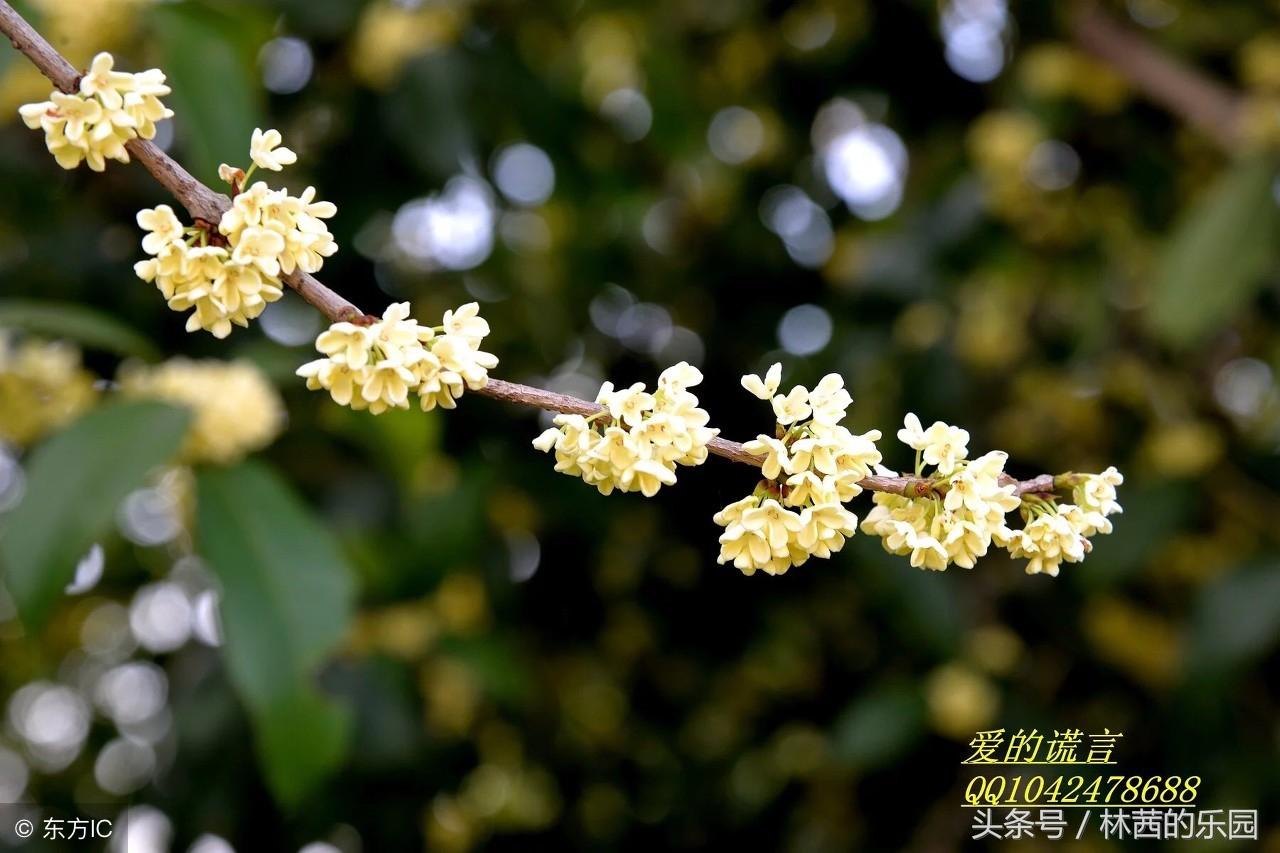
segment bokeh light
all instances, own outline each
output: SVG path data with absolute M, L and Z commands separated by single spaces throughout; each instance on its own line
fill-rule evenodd
M 450 270 L 465 270 L 474 268 L 487 259 L 492 250 L 496 215 L 493 197 L 488 185 L 474 177 L 459 175 L 450 179 L 441 192 L 407 203 L 399 209 L 393 220 L 392 231 L 396 245 L 410 260 L 426 268 L 439 267 Z

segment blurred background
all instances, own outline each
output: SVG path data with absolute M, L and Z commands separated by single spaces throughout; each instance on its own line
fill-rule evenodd
M 43 628 L 0 613 L 0 800 L 128 813 L 132 851 L 628 849 L 945 850 L 967 845 L 971 812 L 962 808 L 969 740 L 978 728 L 1123 730 L 1117 757 L 1124 772 L 1203 775 L 1202 806 L 1258 809 L 1263 848 L 1280 850 L 1278 465 L 1280 4 L 1239 0 L 1130 0 L 1106 4 L 856 0 L 533 3 L 362 0 L 24 0 L 18 7 L 80 68 L 105 48 L 123 69 L 164 68 L 174 89 L 158 142 L 211 185 L 220 162 L 244 163 L 253 127 L 277 127 L 301 159 L 277 181 L 336 202 L 339 246 L 319 277 L 371 313 L 405 299 L 424 322 L 465 301 L 480 301 L 502 377 L 592 398 L 602 380 L 647 382 L 679 359 L 702 367 L 700 398 L 725 436 L 744 441 L 773 422 L 737 379 L 783 360 L 785 385 L 841 372 L 854 396 L 849 427 L 882 430 L 887 465 L 911 465 L 892 437 L 907 410 L 967 427 L 973 453 L 1007 449 L 1016 475 L 1120 467 L 1124 513 L 1086 561 L 1049 580 L 996 552 L 972 571 L 920 572 L 860 535 L 842 553 L 771 579 L 717 565 L 715 511 L 753 489 L 751 470 L 714 458 L 653 498 L 598 495 L 528 445 L 544 426 L 535 412 L 468 394 L 454 413 L 355 414 L 304 388 L 292 371 L 309 358 L 322 319 L 292 293 L 224 342 L 194 334 L 131 269 L 142 256 L 134 212 L 170 200 L 140 167 L 110 163 L 105 174 L 60 171 L 15 110 L 51 88 L 15 51 L 0 48 L 0 374 L 0 511 L 21 512 L 42 443 L 116 395 L 119 373 L 175 357 L 245 361 L 279 390 L 285 428 L 248 466 L 170 465 L 108 507 L 69 588 L 48 600 Z M 257 517 L 284 542 L 259 561 L 234 556 L 236 498 Z M 261 686 L 283 671 L 286 697 Z

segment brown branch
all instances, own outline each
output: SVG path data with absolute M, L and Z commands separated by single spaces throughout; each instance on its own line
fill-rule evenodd
M 1068 17 L 1068 27 L 1077 44 L 1086 51 L 1109 65 L 1141 93 L 1198 129 L 1225 150 L 1234 151 L 1239 144 L 1242 97 L 1231 89 L 1161 51 L 1139 33 L 1117 21 L 1091 0 L 1077 0 Z
M 216 223 L 231 204 L 229 197 L 204 185 L 151 141 L 135 139 L 127 143 L 128 150 L 186 209 L 193 219 Z M 72 93 L 77 89 L 80 76 L 74 67 L 36 31 L 4 0 L 0 0 L 0 32 L 63 92 Z M 485 387 L 473 393 L 504 401 L 561 413 L 589 415 L 599 412 L 602 407 L 598 404 L 567 395 L 497 379 L 490 379 Z M 366 316 L 360 309 L 310 275 L 299 271 L 284 277 L 284 281 L 331 322 L 358 321 Z M 918 497 L 940 494 L 940 489 L 926 478 L 873 475 L 859 483 L 866 490 Z M 717 437 L 707 445 L 710 453 L 732 461 L 759 467 L 762 460 L 748 452 L 740 443 Z M 1048 493 L 1054 491 L 1054 476 L 1044 475 L 1021 483 L 1008 477 L 1008 483 L 1017 483 L 1018 493 Z

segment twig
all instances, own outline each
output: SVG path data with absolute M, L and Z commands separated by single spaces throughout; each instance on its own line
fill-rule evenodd
M 1242 98 L 1239 94 L 1159 50 L 1139 33 L 1121 24 L 1090 0 L 1077 0 L 1068 16 L 1068 26 L 1078 45 L 1113 68 L 1141 93 L 1198 129 L 1227 151 L 1234 151 L 1238 147 Z
M 186 209 L 193 219 L 217 222 L 232 203 L 228 197 L 207 187 L 150 141 L 135 139 L 127 143 L 127 149 Z M 76 91 L 80 76 L 74 67 L 4 0 L 0 0 L 0 31 L 57 87 L 68 94 Z M 485 387 L 473 393 L 513 403 L 561 413 L 589 415 L 602 410 L 598 404 L 567 395 L 498 379 L 489 379 Z M 365 313 L 309 274 L 298 272 L 284 277 L 284 281 L 331 322 L 359 320 Z M 921 497 L 940 493 L 938 487 L 925 478 L 874 475 L 859 482 L 865 490 Z M 732 461 L 759 467 L 762 460 L 746 451 L 742 444 L 718 437 L 711 440 L 708 447 L 710 453 Z M 1034 479 L 1020 482 L 1006 477 L 1006 483 L 1016 483 L 1018 494 L 1053 492 L 1056 479 L 1051 475 L 1043 475 Z

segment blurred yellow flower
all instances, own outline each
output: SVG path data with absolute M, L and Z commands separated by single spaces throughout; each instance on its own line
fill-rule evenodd
M 1247 87 L 1273 93 L 1280 93 L 1280 34 L 1269 32 L 1257 35 L 1242 46 L 1237 54 L 1237 63 L 1242 80 Z
M 1119 598 L 1104 598 L 1092 604 L 1084 613 L 1084 631 L 1097 657 L 1121 669 L 1137 682 L 1153 687 L 1169 685 L 1178 673 L 1182 656 L 1180 638 L 1176 629 L 1169 621 L 1148 610 L 1141 609 Z
M 268 445 L 284 427 L 285 411 L 277 392 L 257 367 L 248 362 L 197 361 L 175 358 L 154 367 L 134 363 L 123 366 L 118 377 L 121 393 L 128 397 L 157 399 L 188 406 L 196 414 L 181 455 L 185 462 L 230 464 Z
M 456 41 L 467 18 L 461 4 L 423 4 L 416 8 L 383 0 L 379 0 L 366 6 L 357 27 L 350 47 L 352 70 L 360 81 L 373 88 L 386 88 L 392 84 L 405 64 L 412 58 Z
M 999 693 L 989 679 L 963 664 L 950 663 L 936 669 L 926 678 L 925 691 L 931 725 L 943 735 L 960 740 L 971 738 L 976 731 L 987 725 L 994 719 L 999 707 Z
M 92 374 L 82 368 L 79 350 L 66 343 L 27 339 L 17 344 L 0 329 L 0 441 L 22 446 L 31 444 L 50 431 L 74 419 L 93 404 L 97 395 Z

